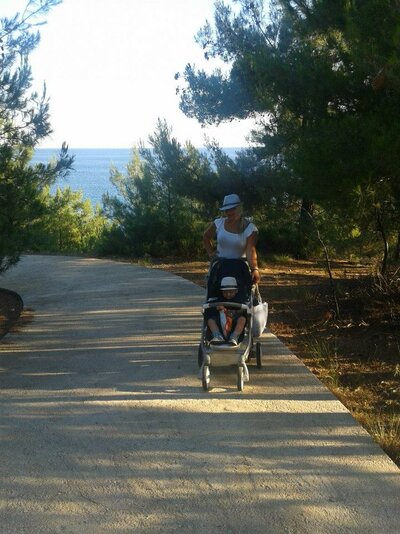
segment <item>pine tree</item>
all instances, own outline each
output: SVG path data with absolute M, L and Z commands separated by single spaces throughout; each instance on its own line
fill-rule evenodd
M 58 176 L 67 174 L 74 160 L 68 154 L 68 148 L 65 143 L 61 149 L 59 159 L 47 165 L 30 165 L 34 147 L 43 139 L 51 133 L 49 118 L 49 104 L 45 86 L 41 95 L 32 90 L 32 74 L 28 59 L 30 54 L 39 44 L 40 36 L 36 27 L 44 23 L 43 18 L 51 8 L 59 4 L 62 0 L 29 0 L 23 13 L 18 13 L 12 18 L 3 18 L 0 22 L 0 272 L 4 271 L 17 262 L 28 241 L 27 227 L 38 218 L 42 212 L 40 193 L 44 187 L 53 183 Z

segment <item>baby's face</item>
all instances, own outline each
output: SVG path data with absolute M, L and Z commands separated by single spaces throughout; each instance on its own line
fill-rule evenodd
M 237 290 L 233 289 L 231 290 L 222 290 L 222 294 L 225 299 L 229 300 L 233 298 L 234 298 L 237 293 Z

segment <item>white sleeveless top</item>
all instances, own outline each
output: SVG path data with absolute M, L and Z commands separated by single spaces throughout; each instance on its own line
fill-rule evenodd
M 251 221 L 247 226 L 243 232 L 239 234 L 233 233 L 225 230 L 224 223 L 226 218 L 223 217 L 213 220 L 216 227 L 217 255 L 219 257 L 235 259 L 246 257 L 246 246 L 247 238 L 254 232 L 258 232 L 257 228 Z

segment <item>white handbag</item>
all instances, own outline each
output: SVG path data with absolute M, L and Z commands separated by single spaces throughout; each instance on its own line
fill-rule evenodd
M 264 330 L 266 326 L 268 317 L 268 302 L 262 302 L 261 296 L 257 285 L 255 295 L 253 310 L 253 318 L 252 333 L 254 337 L 260 337 Z

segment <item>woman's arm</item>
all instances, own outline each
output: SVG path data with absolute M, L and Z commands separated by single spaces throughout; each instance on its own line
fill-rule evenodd
M 260 281 L 260 274 L 258 268 L 258 261 L 256 248 L 257 236 L 257 232 L 253 232 L 247 239 L 246 246 L 246 257 L 250 267 L 253 282 L 256 284 Z
M 212 222 L 206 229 L 204 232 L 203 237 L 203 244 L 205 249 L 207 253 L 210 258 L 214 257 L 216 253 L 214 244 L 216 233 L 216 228 L 214 222 Z

